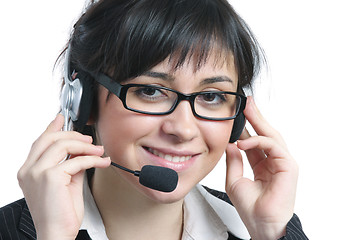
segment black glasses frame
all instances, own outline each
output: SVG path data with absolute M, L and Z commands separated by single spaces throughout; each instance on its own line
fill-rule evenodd
M 196 92 L 189 94 L 185 94 L 169 88 L 158 86 L 143 84 L 127 84 L 123 85 L 113 80 L 109 77 L 103 74 L 98 74 L 95 80 L 102 85 L 121 100 L 125 109 L 135 112 L 150 115 L 167 115 L 172 113 L 176 108 L 179 103 L 184 100 L 189 101 L 193 114 L 197 117 L 202 119 L 218 121 L 235 119 L 239 113 L 241 113 L 245 108 L 247 98 L 245 96 L 235 92 L 221 91 L 214 91 L 217 93 L 221 93 L 234 95 L 240 98 L 239 104 L 236 107 L 236 112 L 234 116 L 222 118 L 217 118 L 207 117 L 200 115 L 196 113 L 194 103 L 195 99 L 198 95 L 202 95 L 215 92 L 213 91 Z M 177 99 L 173 105 L 170 110 L 163 112 L 150 112 L 138 110 L 127 106 L 126 101 L 126 95 L 129 88 L 134 86 L 153 87 L 173 92 L 177 94 Z

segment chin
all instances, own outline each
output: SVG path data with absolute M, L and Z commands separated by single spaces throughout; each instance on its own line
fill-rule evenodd
M 195 185 L 191 186 L 183 184 L 181 182 L 179 178 L 179 182 L 178 185 L 174 191 L 168 193 L 155 190 L 142 186 L 140 186 L 141 190 L 139 190 L 149 198 L 155 202 L 163 204 L 169 204 L 177 202 L 182 201 L 184 198 L 191 190 Z
M 194 178 L 194 174 L 186 173 L 179 173 L 178 185 L 174 191 L 170 192 L 163 192 L 146 187 L 140 184 L 138 178 L 130 174 L 126 173 L 119 169 L 116 169 L 117 175 L 117 183 L 119 189 L 129 195 L 140 197 L 141 195 L 145 197 L 155 203 L 162 204 L 169 204 L 178 202 L 183 200 L 184 198 L 191 190 L 201 179 L 199 179 L 201 176 Z

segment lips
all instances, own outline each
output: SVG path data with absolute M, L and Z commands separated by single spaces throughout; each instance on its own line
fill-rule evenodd
M 177 163 L 181 163 L 187 161 L 192 158 L 192 155 L 174 155 L 166 153 L 164 153 L 158 150 L 150 148 L 146 148 L 148 151 L 157 156 L 171 162 Z
M 154 148 L 148 147 L 143 146 L 143 148 L 149 156 L 145 156 L 146 161 L 145 164 L 148 164 L 172 169 L 178 173 L 186 171 L 191 168 L 201 154 L 202 153 L 196 153 L 191 151 L 183 150 L 177 150 L 166 148 Z

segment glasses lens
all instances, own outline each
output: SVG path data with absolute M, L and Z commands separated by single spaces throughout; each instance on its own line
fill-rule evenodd
M 217 119 L 226 118 L 230 118 L 236 115 L 238 108 L 240 105 L 240 97 L 234 94 L 219 92 L 205 92 L 196 96 L 194 104 L 195 112 L 199 115 L 203 117 Z
M 133 86 L 128 89 L 126 97 L 126 104 L 128 107 L 139 111 L 156 114 L 168 112 L 174 104 L 177 99 L 177 93 L 159 87 L 148 85 L 140 85 L 138 86 Z

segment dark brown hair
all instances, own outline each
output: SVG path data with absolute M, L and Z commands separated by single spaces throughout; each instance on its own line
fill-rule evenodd
M 236 13 L 226 0 L 103 0 L 92 4 L 76 23 L 69 42 L 71 46 L 70 61 L 73 69 L 96 75 L 100 72 L 110 74 L 114 80 L 121 81 L 138 76 L 169 57 L 176 62 L 174 67 L 181 66 L 188 58 L 195 58 L 199 68 L 206 61 L 209 54 L 215 47 L 223 52 L 230 53 L 234 56 L 235 66 L 239 76 L 239 87 L 250 86 L 253 79 L 259 71 L 263 56 L 261 49 L 252 33 L 245 23 Z
M 229 3 L 225 0 L 102 0 L 92 2 L 74 26 L 69 42 L 68 62 L 71 72 L 75 71 L 87 74 L 90 81 L 94 82 L 93 76 L 104 73 L 119 82 L 137 77 L 168 58 L 172 60 L 174 68 L 180 67 L 186 61 L 190 59 L 194 61 L 197 68 L 206 62 L 209 56 L 214 49 L 220 60 L 226 58 L 229 54 L 233 56 L 235 67 L 238 73 L 238 91 L 242 93 L 242 88 L 247 87 L 251 89 L 252 82 L 259 71 L 265 59 L 262 51 L 254 36 L 247 25 L 237 14 Z M 97 114 L 96 98 L 97 84 L 93 84 L 93 96 L 92 115 L 96 120 Z

